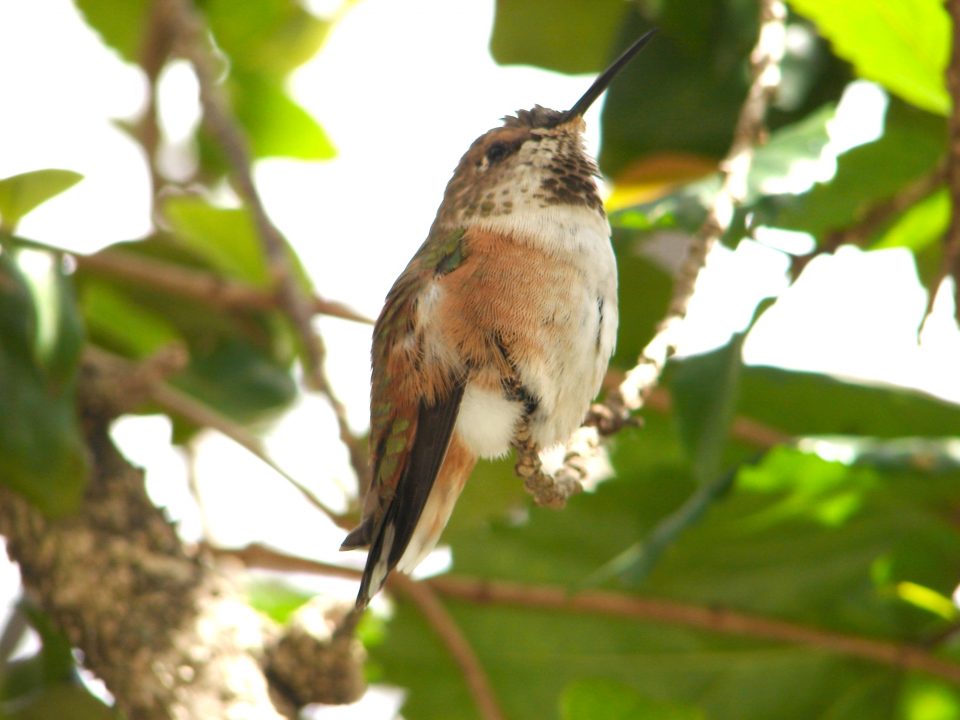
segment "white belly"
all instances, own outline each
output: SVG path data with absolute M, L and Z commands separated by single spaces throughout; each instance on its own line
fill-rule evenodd
M 615 343 L 618 323 L 616 263 L 609 239 L 609 226 L 602 216 L 585 208 L 559 206 L 533 215 L 527 237 L 547 254 L 571 263 L 580 270 L 578 279 L 560 292 L 549 293 L 550 301 L 537 310 L 556 321 L 546 325 L 536 339 L 543 351 L 536 362 L 516 363 L 521 382 L 540 402 L 530 419 L 533 439 L 542 449 L 566 441 L 584 420 L 590 404 L 599 391 Z M 517 423 L 523 411 L 522 403 L 506 399 L 502 393 L 467 385 L 456 428 L 466 444 L 481 457 L 497 457 L 507 453 Z M 515 216 L 511 228 L 516 232 Z

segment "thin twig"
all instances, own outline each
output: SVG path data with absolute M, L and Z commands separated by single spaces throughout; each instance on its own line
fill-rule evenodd
M 951 201 L 951 218 L 947 233 L 943 242 L 943 256 L 940 275 L 937 284 L 932 287 L 927 314 L 931 312 L 937 288 L 946 277 L 952 276 L 954 280 L 955 302 L 955 318 L 960 324 L 960 0 L 948 0 L 947 6 L 952 19 L 952 47 L 949 65 L 946 72 L 948 88 L 953 102 L 953 106 L 949 121 L 949 142 L 947 175 Z
M 504 717 L 485 671 L 472 647 L 452 617 L 440 601 L 431 585 L 427 583 L 418 582 L 401 573 L 394 573 L 391 586 L 410 598 L 447 648 L 459 667 L 476 705 L 480 717 L 486 720 L 500 720 Z
M 776 92 L 780 81 L 780 66 L 785 48 L 785 7 L 781 0 L 763 0 L 760 4 L 760 27 L 758 41 L 750 56 L 751 85 L 739 115 L 730 151 L 720 165 L 721 187 L 708 210 L 706 219 L 688 247 L 687 256 L 675 281 L 669 308 L 654 337 L 643 350 L 637 364 L 627 375 L 617 391 L 611 394 L 607 404 L 615 414 L 624 417 L 641 408 L 653 387 L 657 384 L 669 358 L 674 355 L 690 301 L 694 294 L 697 280 L 711 250 L 729 229 L 736 209 L 745 199 L 749 173 L 755 149 L 766 137 L 764 121 L 769 104 Z
M 50 244 L 0 231 L 0 240 L 7 241 L 16 246 L 27 247 L 60 255 L 70 255 L 77 268 L 94 275 L 126 281 L 141 286 L 199 301 L 222 310 L 275 310 L 280 308 L 276 294 L 235 279 L 223 277 L 207 271 L 158 259 L 126 250 L 110 248 L 91 254 L 75 253 Z M 310 298 L 311 312 L 372 326 L 374 321 L 344 304 L 314 295 Z
M 223 151 L 229 165 L 233 182 L 239 195 L 251 212 L 280 302 L 300 338 L 304 354 L 304 375 L 308 386 L 326 395 L 335 415 L 341 439 L 347 447 L 354 469 L 361 481 L 366 472 L 366 458 L 362 445 L 349 427 L 345 408 L 332 390 L 324 369 L 325 350 L 319 334 L 314 331 L 311 323 L 312 315 L 309 299 L 301 287 L 291 259 L 291 252 L 287 242 L 279 230 L 269 218 L 253 179 L 251 171 L 252 159 L 244 136 L 229 109 L 229 105 L 219 81 L 220 71 L 212 53 L 203 21 L 190 0 L 164 0 L 171 13 L 171 20 L 180 53 L 191 63 L 198 80 L 204 122 Z
M 134 129 L 134 135 L 144 151 L 150 176 L 151 188 L 151 215 L 155 209 L 156 199 L 164 182 L 157 165 L 161 134 L 159 125 L 157 95 L 157 81 L 170 53 L 172 40 L 169 24 L 166 20 L 165 8 L 162 3 L 151 3 L 149 20 L 144 38 L 141 44 L 139 63 L 143 69 L 148 84 L 145 108 Z
M 626 618 L 641 622 L 663 623 L 729 635 L 800 645 L 908 670 L 922 671 L 960 685 L 960 664 L 945 660 L 919 646 L 856 636 L 714 606 L 703 606 L 630 594 L 595 590 L 573 593 L 566 587 L 513 583 L 447 575 L 422 581 L 440 596 L 481 604 L 504 605 Z M 237 550 L 216 550 L 220 554 L 236 557 L 250 567 L 357 578 L 360 571 L 288 555 L 258 545 Z M 393 588 L 400 573 L 393 573 L 386 586 Z
M 302 494 L 310 503 L 338 524 L 350 524 L 344 517 L 327 506 L 306 487 L 277 464 L 268 454 L 261 441 L 235 422 L 207 405 L 170 385 L 164 379 L 185 365 L 186 353 L 180 348 L 173 347 L 159 353 L 153 358 L 138 364 L 92 345 L 84 347 L 84 363 L 98 370 L 103 379 L 95 385 L 87 383 L 90 387 L 99 389 L 98 396 L 106 395 L 108 391 L 117 397 L 100 401 L 116 406 L 111 410 L 118 412 L 134 408 L 148 400 L 154 402 L 167 413 L 178 416 L 198 426 L 216 430 L 247 450 L 270 467 Z
M 219 309 L 236 309 L 269 310 L 278 308 L 278 299 L 275 294 L 237 280 L 221 277 L 212 273 L 122 250 L 108 249 L 89 255 L 78 254 L 74 256 L 78 268 L 93 274 L 126 280 L 166 292 L 201 301 Z M 366 324 L 373 324 L 371 320 L 341 303 L 314 296 L 309 299 L 310 312 Z
M 278 465 L 269 455 L 262 442 L 239 425 L 209 406 L 166 383 L 156 383 L 151 390 L 151 399 L 166 412 L 178 416 L 200 426 L 216 430 L 250 452 L 277 473 L 301 494 L 311 504 L 337 523 L 345 522 L 341 515 L 322 502 L 312 491 Z

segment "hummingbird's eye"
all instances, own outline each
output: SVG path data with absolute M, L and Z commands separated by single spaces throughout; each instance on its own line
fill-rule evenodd
M 512 152 L 514 146 L 505 142 L 494 142 L 488 149 L 486 153 L 486 157 L 489 163 L 493 164 L 501 160 Z

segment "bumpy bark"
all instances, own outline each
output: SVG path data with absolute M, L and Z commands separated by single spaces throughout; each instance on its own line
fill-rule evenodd
M 297 707 L 307 701 L 347 702 L 363 692 L 361 648 L 351 638 L 347 644 L 306 634 L 301 628 L 282 630 L 260 616 L 247 604 L 228 574 L 202 557 L 187 553 L 172 527 L 145 494 L 142 471 L 130 465 L 114 447 L 107 431 L 107 420 L 89 410 L 96 403 L 85 403 L 88 445 L 94 466 L 80 510 L 63 519 L 48 519 L 17 494 L 0 486 L 0 532 L 7 540 L 8 553 L 20 566 L 26 592 L 82 653 L 84 665 L 105 681 L 119 708 L 134 720 L 165 720 L 186 718 L 294 718 Z M 284 678 L 285 668 L 299 668 L 299 676 L 315 686 L 316 692 L 290 692 L 290 685 L 303 685 Z

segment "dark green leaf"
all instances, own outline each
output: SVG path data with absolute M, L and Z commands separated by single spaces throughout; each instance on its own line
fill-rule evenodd
M 524 0 L 497 0 L 495 19 L 491 43 L 491 54 L 498 63 L 535 65 L 566 73 L 599 72 L 612 57 L 615 42 L 628 7 L 618 0 L 603 0 L 587 3 L 576 0 L 555 0 L 551 2 Z
M 87 474 L 87 456 L 75 413 L 70 372 L 77 359 L 73 340 L 65 339 L 62 354 L 49 357 L 57 375 L 54 379 L 45 371 L 37 354 L 37 311 L 27 285 L 9 252 L 0 255 L 0 408 L 0 481 L 21 493 L 46 513 L 63 514 L 75 508 L 83 491 Z M 73 316 L 75 312 L 72 308 L 62 307 L 62 314 Z M 72 332 L 76 329 L 68 321 L 61 331 Z M 72 302 L 65 294 L 59 301 Z
M 79 685 L 60 684 L 48 687 L 30 697 L 7 706 L 0 705 L 0 717 L 4 720 L 50 720 L 54 717 L 58 720 L 119 720 L 116 712 L 91 695 L 86 689 Z
M 950 47 L 950 22 L 945 6 L 937 0 L 845 0 L 839 3 L 832 0 L 790 0 L 791 6 L 798 12 L 815 21 L 822 34 L 830 40 L 836 53 L 853 64 L 859 74 L 883 85 L 906 100 L 924 109 L 945 115 L 951 106 L 943 81 Z
M 737 402 L 742 365 L 741 354 L 744 336 L 737 334 L 728 345 L 708 353 L 687 358 L 676 364 L 674 370 L 669 376 L 669 385 L 681 438 L 691 458 L 694 477 L 702 484 L 715 478 L 720 473 L 720 463 Z
M 899 436 L 940 437 L 955 435 L 960 425 L 960 407 L 917 391 L 889 386 L 870 386 L 841 381 L 822 374 L 791 371 L 772 367 L 753 366 L 744 368 L 741 380 L 741 392 L 738 413 L 792 435 L 848 435 L 890 438 Z
M 45 169 L 20 174 L 0 180 L 0 227 L 11 232 L 23 217 L 37 206 L 68 189 L 80 181 L 84 177 L 74 171 L 55 169 Z
M 209 338 L 206 347 L 197 346 L 187 369 L 172 380 L 173 384 L 226 415 L 244 422 L 252 421 L 266 412 L 275 411 L 290 404 L 296 398 L 296 386 L 287 367 L 278 364 L 266 349 L 259 348 L 242 339 L 226 337 Z

